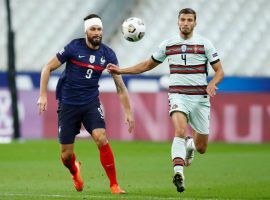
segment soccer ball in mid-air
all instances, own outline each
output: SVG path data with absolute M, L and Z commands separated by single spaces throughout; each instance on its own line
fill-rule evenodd
M 122 25 L 122 32 L 124 36 L 125 39 L 129 41 L 134 42 L 138 41 L 143 38 L 143 37 L 145 34 L 145 26 L 144 22 L 140 19 L 135 17 L 132 17 L 125 20 Z

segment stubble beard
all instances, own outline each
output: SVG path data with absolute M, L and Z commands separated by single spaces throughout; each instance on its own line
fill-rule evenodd
M 194 29 L 194 25 L 193 27 L 182 29 L 184 28 L 179 27 L 179 29 L 182 35 L 183 34 L 184 36 L 188 36 L 187 37 L 191 34 L 192 34 L 192 33 Z
M 95 47 L 100 46 L 100 45 L 102 41 L 102 37 L 95 37 L 91 38 L 87 36 L 87 39 L 89 43 Z

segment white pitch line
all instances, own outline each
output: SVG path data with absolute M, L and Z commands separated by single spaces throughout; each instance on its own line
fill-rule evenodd
M 10 196 L 10 197 L 14 196 L 37 197 L 59 198 L 68 199 L 83 199 L 87 198 L 104 199 L 116 199 L 116 196 L 112 196 L 111 198 L 107 196 L 89 195 L 83 195 L 73 196 L 54 194 L 32 194 L 14 193 L 0 193 L 0 197 L 6 197 Z M 143 199 L 164 200 L 179 200 L 180 194 L 178 198 L 176 197 L 160 197 L 142 196 L 130 196 L 127 194 L 128 195 L 123 195 L 117 196 L 117 199 Z M 183 200 L 190 200 L 195 199 L 193 198 L 180 198 Z M 205 200 L 215 200 L 213 199 L 208 199 L 202 198 Z M 194 198 L 196 199 L 198 199 L 198 198 Z

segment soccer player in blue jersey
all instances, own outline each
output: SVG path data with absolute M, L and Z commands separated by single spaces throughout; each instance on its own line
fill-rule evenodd
M 59 140 L 61 147 L 61 157 L 63 164 L 70 170 L 75 188 L 78 192 L 83 190 L 83 181 L 80 172 L 80 162 L 76 162 L 76 157 L 74 151 L 74 146 L 75 136 L 80 132 L 81 122 L 91 135 L 98 147 L 100 154 L 100 161 L 110 181 L 110 189 L 113 194 L 121 194 L 126 193 L 118 185 L 114 160 L 114 156 L 108 141 L 105 130 L 105 125 L 103 112 L 99 100 L 98 81 L 103 71 L 108 63 L 112 63 L 118 66 L 118 60 L 113 50 L 104 44 L 102 42 L 103 25 L 99 16 L 95 14 L 89 14 L 84 20 L 85 38 L 74 39 L 52 58 L 43 69 L 41 74 L 40 89 L 40 96 L 37 103 L 40 114 L 47 110 L 47 85 L 51 71 L 59 68 L 62 64 L 66 63 L 66 67 L 61 76 L 58 82 L 56 93 L 59 104 L 58 111 L 58 130 Z M 131 134 L 134 128 L 134 122 L 133 118 L 127 90 L 120 75 L 113 75 L 113 77 L 119 97 L 124 109 L 126 121 L 129 126 L 128 130 Z
M 190 165 L 193 159 L 195 150 L 202 154 L 206 152 L 208 141 L 210 118 L 210 101 L 209 97 L 213 97 L 216 93 L 218 83 L 222 80 L 224 73 L 218 54 L 210 41 L 200 35 L 193 33 L 194 28 L 196 25 L 196 13 L 193 9 L 185 8 L 180 11 L 178 17 L 179 34 L 173 38 L 163 41 L 157 51 L 153 53 L 151 58 L 132 67 L 121 69 L 112 63 L 107 66 L 109 72 L 113 74 L 136 74 L 151 70 L 168 58 L 170 70 L 169 95 L 170 109 L 169 113 L 175 130 L 171 151 L 174 173 L 173 182 L 176 187 L 178 192 L 183 192 L 185 189 L 183 167 Z M 213 79 L 207 84 L 208 66 L 209 62 L 215 72 Z M 187 136 L 187 124 L 191 125 L 193 137 Z

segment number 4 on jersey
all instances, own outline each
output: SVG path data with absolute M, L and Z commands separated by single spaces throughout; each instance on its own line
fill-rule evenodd
M 181 57 L 181 58 L 184 62 L 184 65 L 186 65 L 186 54 L 182 54 Z

